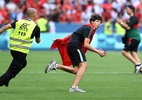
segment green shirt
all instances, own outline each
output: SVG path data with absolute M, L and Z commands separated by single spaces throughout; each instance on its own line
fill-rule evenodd
M 130 27 L 130 30 L 126 30 L 127 39 L 128 38 L 130 38 L 135 39 L 139 41 L 141 41 L 140 32 L 138 30 L 138 18 L 134 15 L 130 17 L 131 18 L 127 21 L 127 25 Z

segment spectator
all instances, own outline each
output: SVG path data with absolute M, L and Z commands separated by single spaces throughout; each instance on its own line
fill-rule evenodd
M 82 12 L 81 17 L 81 23 L 84 24 L 89 24 L 90 13 L 89 15 L 86 9 L 84 9 L 86 10 Z
M 110 20 L 112 16 L 111 15 L 111 10 L 107 10 L 105 8 L 103 13 L 102 11 L 103 21 L 104 22 L 108 21 L 109 18 Z
M 0 7 L 0 27 L 1 27 L 9 22 L 10 18 L 9 17 L 9 13 L 6 12 L 8 12 L 6 8 L 4 8 Z
M 94 0 L 92 1 L 96 4 L 100 4 L 99 5 L 104 3 L 105 0 Z
M 121 10 L 121 4 L 117 1 L 119 0 L 113 0 L 112 3 L 112 8 L 117 10 L 117 12 L 120 12 Z
M 56 32 L 55 22 L 53 21 L 51 20 L 53 19 L 49 20 L 49 28 L 50 26 L 49 31 L 52 35 L 53 34 Z
M 5 0 L 0 0 L 0 7 L 3 8 L 4 8 L 5 4 Z
M 90 13 L 91 13 L 93 8 L 94 8 L 94 4 L 92 0 L 88 0 L 88 4 L 86 6 L 87 13 Z M 92 14 L 90 14 L 90 15 L 91 15 Z
M 112 5 L 110 0 L 106 0 L 106 3 L 101 4 L 103 9 L 105 9 L 107 11 L 111 11 L 112 9 Z
M 117 23 L 115 23 L 115 33 L 119 35 L 124 35 L 125 33 L 125 29 L 121 27 L 122 26 Z M 118 14 L 118 18 L 123 20 L 123 15 L 124 14 L 120 13 Z
M 46 14 L 48 17 L 51 13 L 51 10 L 54 10 L 56 8 L 55 4 L 49 3 L 49 0 L 45 0 L 47 1 L 44 3 L 43 2 L 43 6 L 46 10 Z
M 22 8 L 21 9 L 18 5 L 17 8 L 16 12 L 17 12 L 16 20 L 21 20 L 23 17 L 24 16 Z
M 20 4 L 20 0 L 12 0 L 14 4 L 15 3 L 16 5 Z
M 75 22 L 78 23 L 82 22 L 81 21 L 82 8 L 83 7 L 79 6 L 76 8 L 76 11 L 74 15 L 76 20 Z
M 16 12 L 17 6 L 12 0 L 10 2 L 6 4 L 6 7 L 10 13 L 13 13 L 15 10 Z
M 118 18 L 118 14 L 117 10 L 113 8 L 111 12 L 111 16 L 112 16 L 111 20 L 112 26 L 112 32 L 115 32 L 115 27 L 116 19 Z
M 50 21 L 51 20 L 54 22 L 58 22 L 59 20 L 60 13 L 60 9 L 58 8 L 53 9 L 55 10 L 51 10 L 51 12 L 49 16 L 48 15 Z
M 67 16 L 67 10 L 65 8 L 59 16 L 59 22 L 64 23 L 66 23 L 68 21 Z
M 104 33 L 107 35 L 111 35 L 112 33 L 112 28 L 111 19 L 109 19 L 105 22 L 104 27 Z
M 67 11 L 72 9 L 72 4 L 71 6 L 70 0 L 63 0 L 63 4 L 61 6 L 61 10 L 62 10 L 66 9 Z
M 101 15 L 103 11 L 103 9 L 101 5 L 102 4 L 94 4 L 94 7 L 95 13 Z

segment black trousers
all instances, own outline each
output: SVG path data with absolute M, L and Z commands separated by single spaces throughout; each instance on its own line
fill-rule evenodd
M 11 57 L 12 55 L 13 59 L 9 67 L 5 73 L 0 77 L 1 84 L 6 85 L 4 86 L 8 86 L 8 85 L 11 79 L 15 77 L 27 64 L 26 58 L 27 54 L 16 51 L 11 50 L 10 53 L 11 51 Z

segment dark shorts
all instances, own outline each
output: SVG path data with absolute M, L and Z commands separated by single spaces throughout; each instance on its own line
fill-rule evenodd
M 84 53 L 79 44 L 77 44 L 73 42 L 69 42 L 67 47 L 67 51 L 73 66 L 73 67 L 77 65 L 79 65 L 79 63 L 86 61 L 86 58 Z
M 124 48 L 123 49 L 123 50 L 128 51 L 133 51 L 137 52 L 140 41 L 130 38 L 126 41 Z

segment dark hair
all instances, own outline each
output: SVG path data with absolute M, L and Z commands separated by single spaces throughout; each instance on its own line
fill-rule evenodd
M 102 23 L 102 17 L 98 14 L 93 14 L 92 16 L 91 14 L 90 23 L 91 21 L 100 20 Z
M 129 5 L 126 7 L 129 7 L 134 13 L 135 9 L 133 5 Z

